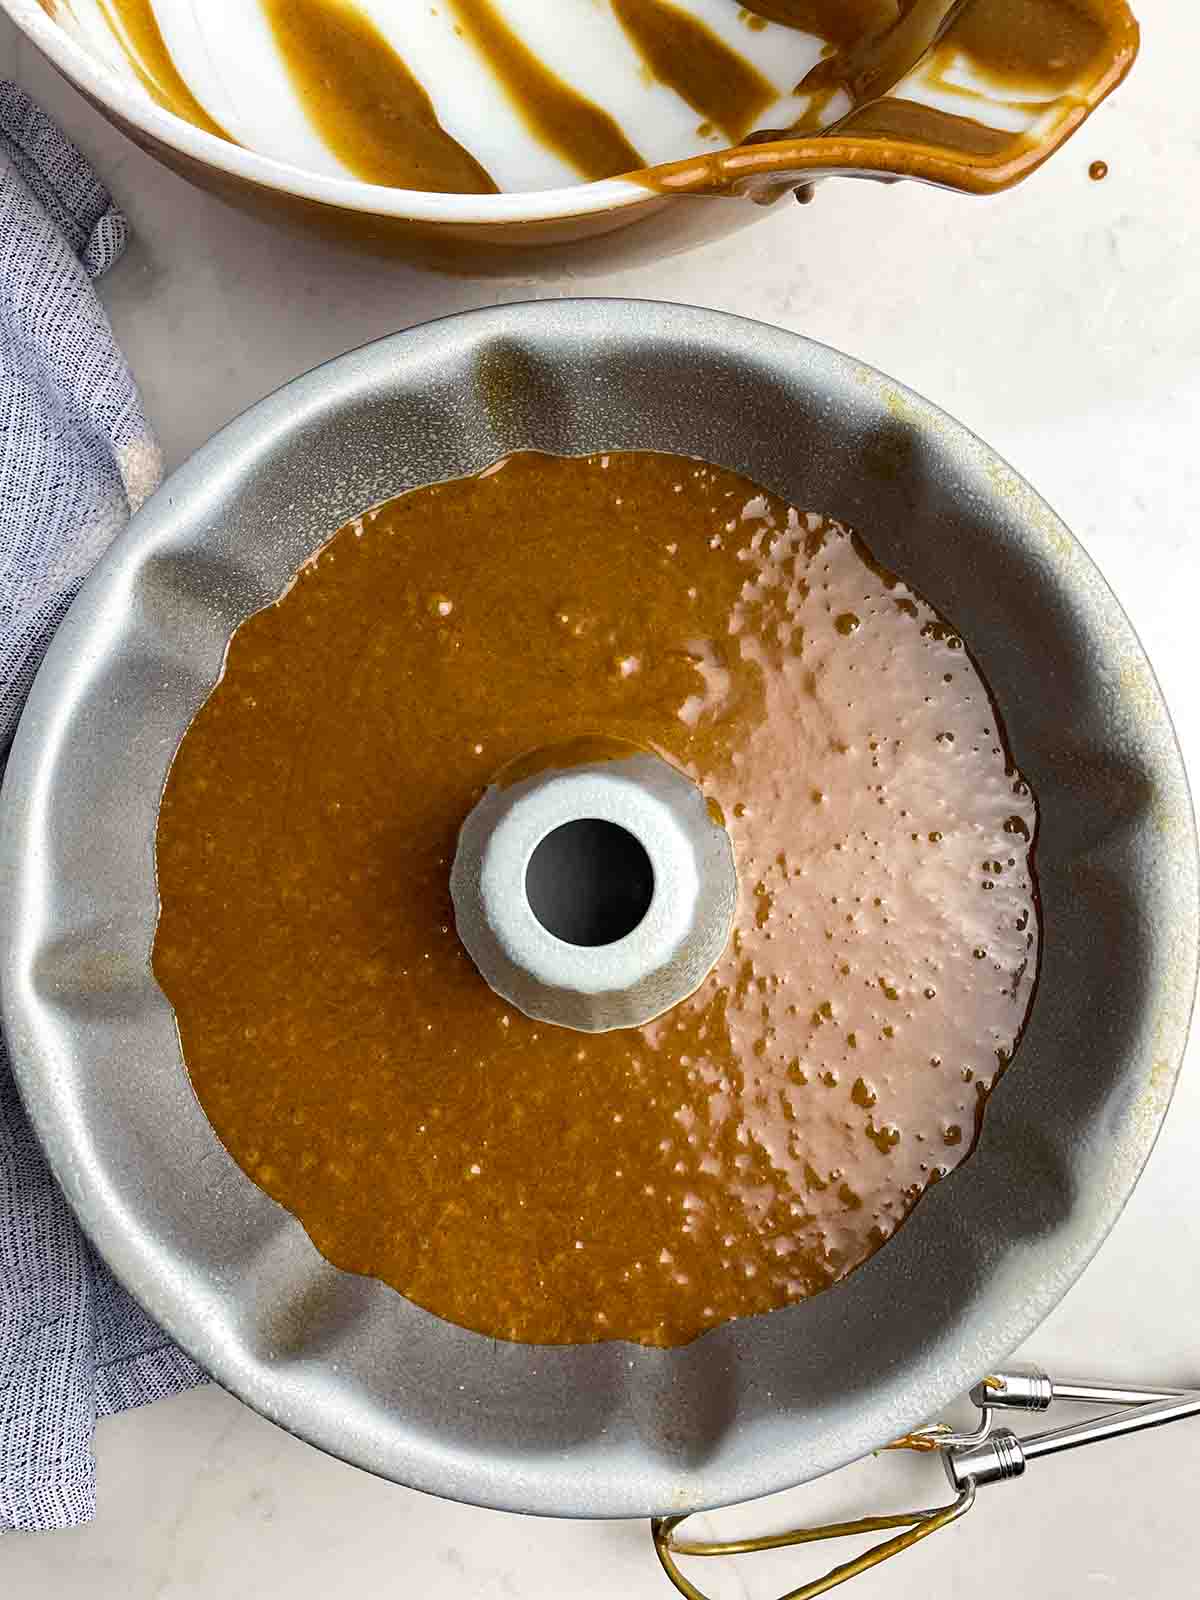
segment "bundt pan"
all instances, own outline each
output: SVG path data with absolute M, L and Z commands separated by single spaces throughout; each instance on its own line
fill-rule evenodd
M 1187 782 L 1166 709 L 1132 627 L 1079 545 L 1037 495 L 978 439 L 919 397 L 856 361 L 788 333 L 718 313 L 646 302 L 582 300 L 485 309 L 399 334 L 329 363 L 257 405 L 206 444 L 145 506 L 82 590 L 39 674 L 10 759 L 3 797 L 0 958 L 5 1031 L 24 1098 L 59 1181 L 102 1255 L 149 1312 L 225 1386 L 275 1422 L 339 1457 L 409 1486 L 488 1506 L 577 1517 L 681 1512 L 764 1494 L 832 1470 L 922 1422 L 1011 1352 L 1080 1275 L 1131 1193 L 1166 1110 L 1185 1044 L 1197 966 L 1197 852 Z M 156 811 L 175 748 L 218 676 L 229 637 L 344 519 L 397 492 L 476 470 L 524 447 L 565 454 L 645 448 L 700 456 L 863 530 L 879 558 L 921 589 L 965 634 L 1002 707 L 1016 760 L 1038 794 L 1045 959 L 1026 1037 L 991 1100 L 976 1153 L 925 1197 L 895 1239 L 842 1283 L 806 1303 L 720 1326 L 684 1348 L 652 1349 L 619 1342 L 545 1348 L 493 1340 L 442 1321 L 381 1284 L 327 1265 L 296 1220 L 253 1185 L 220 1145 L 190 1087 L 171 1010 L 151 975 Z
M 1054 153 L 1126 74 L 1136 55 L 1139 31 L 1125 0 L 748 0 L 447 0 L 435 7 L 368 0 L 0 0 L 9 15 L 64 76 L 134 141 L 187 178 L 245 209 L 455 270 L 504 271 L 658 256 L 733 231 L 762 213 L 753 207 L 829 176 L 910 177 L 970 193 L 991 194 L 1023 179 Z

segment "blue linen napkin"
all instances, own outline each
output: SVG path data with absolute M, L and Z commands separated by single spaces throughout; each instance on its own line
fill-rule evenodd
M 123 252 L 126 221 L 81 154 L 14 84 L 0 81 L 0 771 L 26 694 L 50 639 L 89 570 L 161 477 L 161 456 L 134 383 L 91 285 Z M 204 1380 L 201 1370 L 169 1341 L 113 1278 L 90 1246 L 48 1170 L 20 1104 L 0 1043 L 0 1530 L 45 1530 L 80 1524 L 95 1514 L 94 1422 L 98 1416 L 145 1403 Z

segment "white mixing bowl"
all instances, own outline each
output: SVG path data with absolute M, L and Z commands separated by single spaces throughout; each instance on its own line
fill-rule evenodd
M 1022 179 L 1059 147 L 1124 75 L 1137 52 L 1137 29 L 1124 0 L 1046 0 L 1032 13 L 1005 0 L 916 0 L 882 42 L 843 53 L 849 88 L 806 89 L 803 81 L 831 47 L 816 36 L 756 18 L 752 29 L 733 0 L 674 0 L 777 93 L 754 124 L 811 131 L 733 146 L 671 83 L 672 69 L 639 59 L 609 0 L 492 0 L 492 8 L 566 90 L 606 117 L 648 164 L 634 175 L 586 181 L 529 122 L 513 92 L 454 26 L 454 6 L 399 8 L 385 0 L 356 0 L 350 11 L 419 78 L 443 127 L 489 170 L 504 193 L 445 193 L 367 183 L 329 142 L 286 61 L 260 0 L 0 0 L 0 7 L 90 101 L 136 142 L 178 172 L 240 206 L 463 271 L 528 269 L 570 245 L 573 265 L 635 224 L 634 254 L 657 255 L 733 230 L 761 214 L 745 200 L 766 201 L 827 176 L 914 177 L 965 191 L 989 193 Z M 981 64 L 979 41 L 1007 41 Z M 1074 41 L 1065 61 L 1060 46 L 1063 28 Z

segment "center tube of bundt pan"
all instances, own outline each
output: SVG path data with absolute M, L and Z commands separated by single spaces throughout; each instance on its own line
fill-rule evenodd
M 730 937 L 737 900 L 737 877 L 730 838 L 694 782 L 660 756 L 624 741 L 596 737 L 543 748 L 507 767 L 487 789 L 462 825 L 450 878 L 458 935 L 484 979 L 497 994 L 532 1018 L 589 1033 L 642 1026 L 692 995 L 708 976 Z

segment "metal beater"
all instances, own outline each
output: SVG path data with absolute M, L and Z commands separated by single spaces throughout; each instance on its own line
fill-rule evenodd
M 942 1506 L 798 1529 L 754 1538 L 720 1542 L 694 1542 L 677 1538 L 683 1515 L 652 1520 L 654 1547 L 666 1574 L 686 1600 L 708 1599 L 679 1569 L 675 1558 L 746 1554 L 835 1538 L 899 1529 L 903 1530 L 812 1581 L 790 1591 L 779 1600 L 812 1600 L 901 1552 L 952 1523 L 973 1507 L 978 1488 L 1023 1476 L 1030 1461 L 1200 1414 L 1200 1390 L 1128 1388 L 1104 1384 L 1054 1381 L 1043 1372 L 1035 1369 L 989 1374 L 970 1393 L 980 1415 L 978 1426 L 967 1433 L 937 1422 L 917 1430 L 884 1448 L 939 1453 L 955 1498 Z M 1112 1407 L 1094 1419 L 1021 1437 L 1010 1427 L 997 1424 L 998 1413 L 1007 1411 L 1043 1413 L 1058 1401 Z

